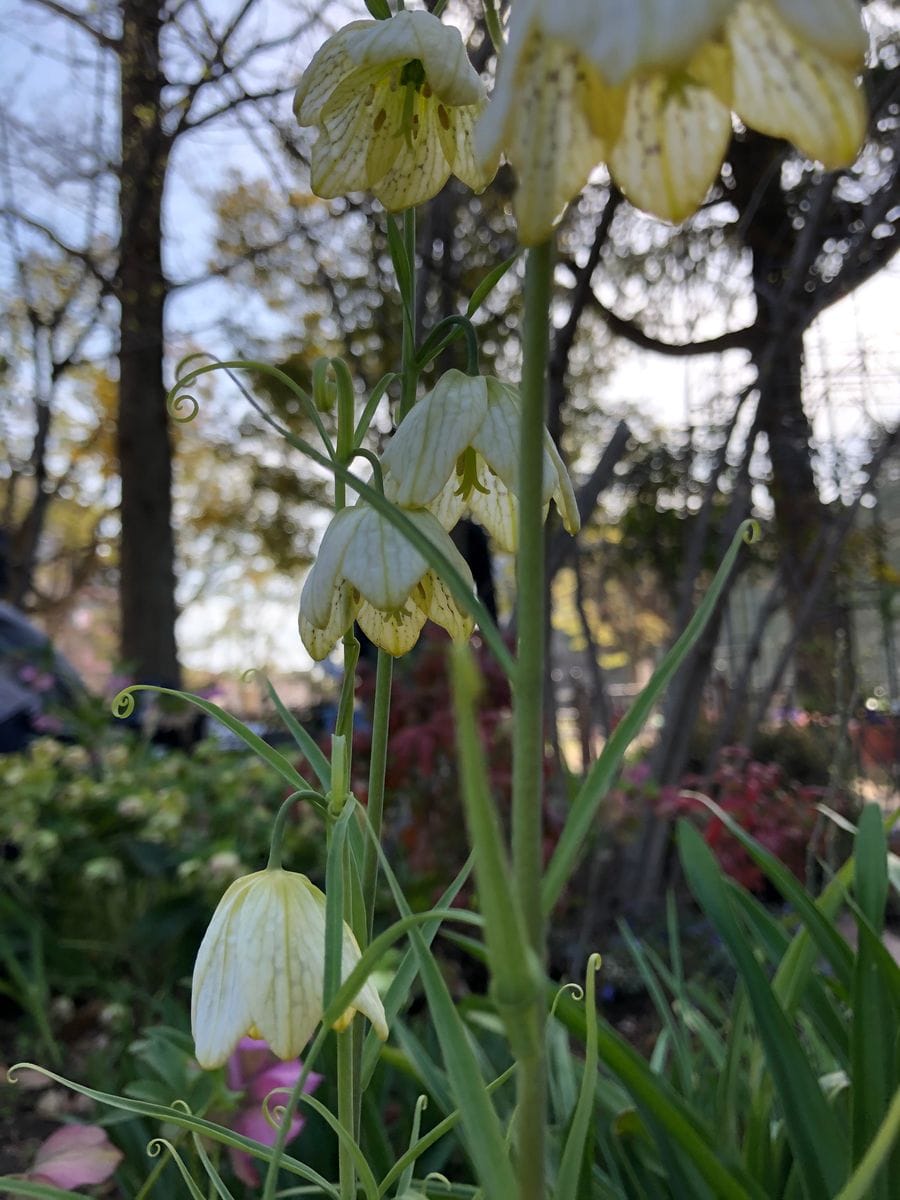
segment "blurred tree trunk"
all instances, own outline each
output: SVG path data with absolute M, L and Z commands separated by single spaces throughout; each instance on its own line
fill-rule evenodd
M 816 565 L 811 549 L 832 522 L 831 512 L 819 495 L 812 459 L 812 427 L 803 402 L 804 334 L 813 319 L 811 299 L 802 288 L 820 247 L 831 189 L 821 184 L 810 187 L 801 223 L 796 220 L 795 199 L 782 185 L 781 166 L 786 147 L 779 140 L 757 135 L 746 139 L 741 156 L 735 155 L 737 206 L 746 220 L 745 243 L 752 254 L 752 280 L 757 312 L 750 349 L 757 374 L 759 393 L 757 416 L 759 431 L 766 435 L 771 471 L 769 488 L 773 503 L 779 550 L 784 567 L 786 608 L 793 619 L 805 606 Z M 839 630 L 848 631 L 847 615 L 839 603 L 837 576 L 833 572 L 824 583 L 813 611 L 799 635 L 794 658 L 794 692 L 797 703 L 830 712 L 834 702 L 835 649 Z
M 178 687 L 181 678 L 175 639 L 176 608 L 171 494 L 172 451 L 162 372 L 164 316 L 167 289 L 161 261 L 163 191 L 171 144 L 162 127 L 162 94 L 164 82 L 160 59 L 161 16 L 157 0 L 122 0 L 121 83 L 120 258 L 117 288 L 121 314 L 118 450 L 121 478 L 121 539 L 120 562 L 121 651 L 124 666 L 137 679 Z

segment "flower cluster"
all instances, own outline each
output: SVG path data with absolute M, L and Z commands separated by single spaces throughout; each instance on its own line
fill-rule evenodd
M 449 370 L 403 420 L 381 460 L 386 498 L 402 509 L 407 519 L 444 557 L 470 588 L 474 588 L 471 572 L 448 534 L 465 513 L 471 513 L 495 538 L 502 549 L 514 552 L 517 545 L 517 461 L 519 426 L 519 398 L 516 389 L 496 379 Z M 374 643 L 397 657 L 404 654 L 416 643 L 427 617 L 457 638 L 468 638 L 474 625 L 439 575 L 388 518 L 363 502 L 339 512 L 330 523 L 301 595 L 299 624 L 303 643 L 314 659 L 323 659 L 355 619 Z M 544 466 L 540 486 L 545 507 L 553 500 L 569 533 L 579 528 L 578 509 L 569 476 L 549 433 L 545 432 Z
M 369 187 L 390 210 L 412 206 L 436 193 L 452 172 L 478 190 L 488 184 L 504 152 L 519 174 L 515 204 L 521 242 L 532 245 L 545 240 L 569 201 L 581 190 L 594 168 L 604 162 L 623 191 L 638 206 L 671 221 L 681 221 L 699 206 L 718 172 L 732 134 L 732 113 L 750 128 L 793 141 L 802 152 L 832 169 L 852 161 L 865 131 L 866 111 L 857 80 L 867 45 L 855 0 L 658 0 L 625 6 L 616 0 L 572 0 L 551 5 L 542 0 L 515 0 L 491 102 L 483 100 L 483 85 L 468 62 L 459 33 L 425 12 L 402 12 L 387 22 L 355 22 L 330 39 L 316 55 L 297 94 L 297 119 L 320 130 L 313 152 L 312 187 L 321 197 Z

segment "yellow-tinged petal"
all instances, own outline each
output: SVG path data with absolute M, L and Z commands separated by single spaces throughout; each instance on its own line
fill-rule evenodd
M 316 660 L 326 657 L 339 637 L 355 618 L 372 641 L 394 655 L 406 653 L 417 639 L 429 609 L 433 575 L 426 560 L 385 516 L 363 503 L 337 513 L 325 534 L 318 558 L 305 582 L 300 605 L 300 633 L 305 647 Z M 474 582 L 466 562 L 436 518 L 425 509 L 411 509 L 404 515 L 443 553 L 474 593 Z M 460 629 L 467 619 L 456 610 L 447 629 Z
M 296 91 L 293 105 L 295 117 L 301 126 L 311 125 L 318 122 L 322 109 L 337 85 L 353 68 L 354 63 L 347 49 L 348 42 L 352 41 L 355 32 L 373 25 L 375 21 L 361 20 L 349 24 L 324 43 L 314 55 Z
M 333 517 L 325 532 L 315 561 L 307 577 L 301 596 L 301 609 L 305 617 L 314 625 L 323 629 L 329 626 L 335 618 L 336 601 L 335 596 L 344 577 L 343 566 L 345 555 L 355 536 L 364 511 L 357 507 L 344 509 Z
M 487 391 L 484 377 L 471 377 L 458 370 L 450 370 L 443 375 L 429 394 L 413 407 L 398 428 L 382 457 L 386 493 L 402 507 L 427 506 L 440 492 L 453 473 L 457 459 L 474 438 L 486 415 Z
M 485 380 L 488 400 L 483 420 L 472 440 L 472 444 L 498 477 L 510 488 L 515 490 L 517 486 L 519 453 L 521 434 L 521 409 L 518 390 L 491 376 Z
M 398 657 L 408 653 L 416 643 L 426 620 L 426 612 L 408 598 L 401 608 L 387 611 L 376 608 L 364 601 L 360 606 L 357 619 L 361 629 L 373 643 L 393 656 Z
M 477 193 L 483 191 L 495 176 L 499 163 L 499 151 L 492 159 L 484 160 L 476 155 L 474 141 L 474 131 L 476 123 L 486 108 L 486 102 L 475 105 L 453 108 L 446 107 L 440 102 L 435 109 L 436 127 L 443 151 L 453 174 Z
M 417 10 L 404 10 L 389 20 L 369 23 L 367 28 L 346 42 L 347 52 L 357 65 L 403 64 L 416 58 L 422 62 L 427 82 L 436 95 L 451 105 L 468 105 L 476 103 L 486 95 L 484 85 L 469 61 L 460 32 L 455 27 L 446 25 L 429 13 Z
M 454 472 L 437 495 L 425 505 L 445 530 L 450 531 L 454 528 L 466 510 L 467 502 L 461 494 L 459 477 Z
M 449 590 L 440 578 L 433 573 L 429 576 L 428 601 L 428 618 L 446 630 L 454 640 L 466 640 L 473 634 L 474 622 L 470 615 L 460 609 Z
M 386 611 L 402 608 L 412 590 L 428 569 L 427 562 L 398 529 L 379 513 L 365 504 L 356 506 L 359 516 L 353 540 L 344 556 L 343 575 L 358 591 L 362 599 L 376 608 Z M 417 524 L 420 514 L 412 513 L 406 515 Z
M 720 30 L 736 0 L 627 0 L 561 0 L 532 4 L 541 11 L 537 19 L 546 36 L 558 38 L 579 49 L 611 85 L 619 85 L 634 74 L 652 68 L 681 65 L 691 57 L 697 46 Z
M 378 180 L 372 180 L 370 186 L 375 195 L 388 211 L 399 211 L 419 204 L 437 194 L 449 178 L 451 170 L 438 135 L 436 110 L 437 102 L 433 99 L 427 100 L 418 92 L 413 99 L 412 121 L 408 136 L 403 136 L 398 143 L 396 156 L 388 172 Z
M 699 207 L 717 175 L 731 136 L 732 128 L 730 110 L 705 88 L 696 85 L 685 74 L 671 80 L 659 73 L 634 81 L 629 90 L 624 126 L 610 156 L 610 168 L 618 184 L 633 204 L 672 222 L 682 221 Z
M 208 1069 L 223 1064 L 241 1037 L 250 1031 L 266 1040 L 280 1058 L 294 1058 L 303 1048 L 322 1017 L 325 935 L 325 897 L 304 876 L 281 870 L 266 870 L 238 879 L 223 896 L 201 944 L 194 972 L 192 995 L 192 1025 L 198 1063 Z M 380 1037 L 388 1036 L 384 1011 L 373 985 L 367 980 L 351 1007 L 368 1015 Z M 359 949 L 347 925 L 343 926 L 342 979 L 347 976 L 359 960 Z
M 193 975 L 191 1019 L 197 1058 L 201 1066 L 212 1068 L 224 1062 L 238 1041 L 248 1030 L 252 1022 L 252 1009 L 249 991 L 242 984 L 239 941 L 240 931 L 240 914 L 247 892 L 256 877 L 251 875 L 237 880 L 228 888 L 217 907 L 199 948 Z
M 868 40 L 857 0 L 769 0 L 800 41 L 811 43 L 830 58 L 856 70 L 861 70 L 868 44 Z
M 369 187 L 383 178 L 391 169 L 402 147 L 403 93 L 396 87 L 396 78 L 383 76 L 369 86 L 366 99 L 369 117 L 368 147 L 366 154 L 366 186 Z
M 820 50 L 799 39 L 777 14 L 773 5 L 742 0 L 729 24 L 727 33 L 734 60 L 733 107 L 744 123 L 767 134 L 790 140 L 805 154 L 832 169 L 850 164 L 856 157 L 866 129 L 866 106 L 851 69 L 835 63 Z
M 384 110 L 376 106 L 376 99 L 381 100 L 383 76 L 381 68 L 361 68 L 353 71 L 339 82 L 321 111 L 318 122 L 320 134 L 312 149 L 311 162 L 311 186 L 316 195 L 328 198 L 369 187 L 374 164 L 387 156 L 386 144 L 397 150 L 399 142 L 390 135 L 398 127 L 403 108 L 400 93 L 393 94 L 391 110 L 379 126 L 379 113 Z
M 354 621 L 359 602 L 355 589 L 345 580 L 336 585 L 332 597 L 332 604 L 327 623 L 321 627 L 313 624 L 306 614 L 304 606 L 304 596 L 309 579 L 309 575 L 301 596 L 299 618 L 299 630 L 302 643 L 314 660 L 320 661 L 327 657 L 337 641 L 351 626 Z
M 294 98 L 297 121 L 319 127 L 311 158 L 311 186 L 315 194 L 329 198 L 351 191 L 371 190 L 390 211 L 414 206 L 437 194 L 456 165 L 462 179 L 481 190 L 497 170 L 474 160 L 471 143 L 471 126 L 484 103 L 485 87 L 468 60 L 460 32 L 425 11 L 402 11 L 390 20 L 355 22 L 329 39 L 314 57 Z
M 573 486 L 569 474 L 556 446 L 548 431 L 545 435 L 545 454 L 550 460 L 553 466 L 554 482 L 552 497 L 567 532 L 574 536 L 581 529 L 581 519 Z
M 487 491 L 473 490 L 468 502 L 474 519 L 490 533 L 502 550 L 508 553 L 515 553 L 518 548 L 518 535 L 519 527 L 517 498 L 503 480 L 494 474 L 482 461 L 479 472 L 479 479 Z
M 476 131 L 476 150 L 481 159 L 488 162 L 502 147 L 516 169 L 518 187 L 514 202 L 521 242 L 531 246 L 547 239 L 570 199 L 582 189 L 594 167 L 604 158 L 605 146 L 596 131 L 597 120 L 584 104 L 591 70 L 577 50 L 559 41 L 547 41 L 538 33 L 530 35 L 513 58 L 512 44 L 501 60 L 494 97 Z

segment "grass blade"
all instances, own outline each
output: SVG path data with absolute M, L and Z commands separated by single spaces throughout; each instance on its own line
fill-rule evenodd
M 598 1049 L 595 975 L 600 966 L 600 955 L 594 954 L 589 958 L 586 975 L 584 1002 L 587 1032 L 585 1061 L 583 1065 L 581 1087 L 560 1163 L 555 1194 L 556 1200 L 577 1200 L 579 1178 L 584 1160 L 584 1153 L 592 1123 L 598 1071 Z
M 889 1050 L 896 1040 L 897 1018 L 889 976 L 900 972 L 886 951 L 887 964 L 879 954 L 888 891 L 887 846 L 880 808 L 870 804 L 863 810 L 858 824 L 855 848 L 855 894 L 859 909 L 857 924 L 858 946 L 853 978 L 853 1020 L 851 1038 L 852 1089 L 851 1098 L 851 1134 L 854 1165 L 861 1162 L 887 1113 L 892 1096 L 897 1086 L 895 1057 Z M 870 1180 L 869 1200 L 891 1200 L 887 1175 L 882 1171 Z
M 678 841 L 681 859 L 691 889 L 727 946 L 744 983 L 771 1074 L 780 1099 L 789 1139 L 808 1195 L 816 1198 L 834 1195 L 847 1175 L 848 1142 L 825 1098 L 809 1062 L 754 953 L 754 949 L 738 924 L 720 868 L 697 830 L 686 820 L 678 825 Z

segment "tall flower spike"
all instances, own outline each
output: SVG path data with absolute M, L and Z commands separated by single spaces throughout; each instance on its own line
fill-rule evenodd
M 382 458 L 386 495 L 401 506 L 427 507 L 447 530 L 452 528 L 467 509 L 493 536 L 504 550 L 515 552 L 518 541 L 517 489 L 520 407 L 517 389 L 491 377 L 472 377 L 452 369 L 443 375 L 433 390 L 416 405 L 402 422 Z M 568 531 L 574 534 L 581 525 L 570 478 L 549 434 L 545 430 L 542 498 L 546 507 L 553 498 Z
M 224 1064 L 244 1035 L 265 1039 L 279 1059 L 295 1058 L 303 1048 L 322 1019 L 325 942 L 325 895 L 303 875 L 278 869 L 267 869 L 235 880 L 221 899 L 200 946 L 193 974 L 191 1020 L 198 1064 L 209 1070 Z M 374 985 L 368 979 L 334 1028 L 347 1028 L 356 1010 L 367 1016 L 383 1041 L 388 1035 L 385 1013 Z M 343 928 L 341 976 L 345 980 L 361 956 L 349 925 Z
M 475 159 L 472 142 L 473 125 L 485 106 L 485 87 L 469 61 L 459 31 L 424 11 L 403 11 L 387 21 L 354 21 L 325 42 L 312 60 L 295 95 L 294 111 L 299 124 L 316 126 L 320 134 L 312 150 L 311 183 L 314 194 L 328 198 L 352 191 L 371 190 L 389 211 L 415 206 L 437 194 L 452 173 L 477 192 L 484 189 L 496 173 L 498 156 Z
M 323 659 L 355 619 L 372 642 L 396 657 L 409 652 L 429 617 L 456 638 L 468 638 L 474 626 L 470 617 L 460 609 L 449 590 L 420 554 L 388 520 L 364 502 L 338 512 L 326 530 L 315 562 L 307 577 L 301 594 L 299 624 L 302 641 L 313 659 Z M 446 556 L 474 591 L 474 582 L 467 564 L 435 517 L 424 511 L 408 511 L 405 516 Z
M 488 159 L 505 149 L 520 178 L 515 203 L 521 241 L 531 245 L 546 239 L 569 200 L 582 188 L 593 168 L 605 159 L 616 182 L 636 205 L 674 222 L 684 219 L 700 205 L 718 172 L 732 133 L 732 111 L 749 127 L 793 141 L 803 153 L 832 169 L 852 162 L 865 131 L 865 105 L 855 77 L 862 64 L 867 41 L 854 0 L 638 0 L 626 6 L 615 0 L 573 0 L 568 4 L 545 4 L 538 0 L 517 0 L 512 12 L 509 45 L 500 63 L 494 96 L 476 131 L 476 149 Z

